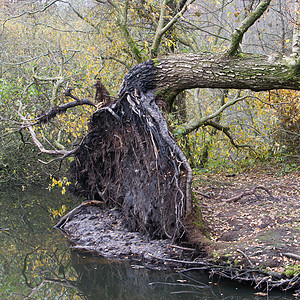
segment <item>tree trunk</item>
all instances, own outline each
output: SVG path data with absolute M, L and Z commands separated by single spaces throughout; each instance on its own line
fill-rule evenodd
M 168 57 L 158 60 L 156 64 L 155 84 L 157 91 L 180 91 L 185 89 L 200 88 L 249 89 L 255 91 L 260 91 L 276 89 L 289 89 L 300 90 L 300 74 L 299 63 L 296 65 L 294 60 L 287 58 L 280 61 L 270 62 L 269 58 L 265 56 L 250 55 L 242 54 L 238 57 L 215 56 L 207 57 L 200 55 L 181 55 L 173 57 Z

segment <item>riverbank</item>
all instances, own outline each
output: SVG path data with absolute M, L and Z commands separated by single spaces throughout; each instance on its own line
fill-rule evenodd
M 263 165 L 254 169 L 238 173 L 205 174 L 194 177 L 194 191 L 197 205 L 200 207 L 210 235 L 210 242 L 207 247 L 207 253 L 216 263 L 229 265 L 245 270 L 255 270 L 265 275 L 260 282 L 254 282 L 255 286 L 266 288 L 266 284 L 279 286 L 283 283 L 288 284 L 285 288 L 299 289 L 300 257 L 300 171 L 294 171 L 285 173 L 277 166 L 267 166 Z M 238 275 L 234 279 L 246 279 L 248 275 Z
M 115 210 L 102 209 L 100 202 L 88 202 L 66 217 L 59 223 L 60 227 L 73 244 L 73 249 L 85 251 L 113 259 L 124 259 L 133 260 L 138 263 L 145 264 L 150 268 L 158 268 L 177 267 L 181 272 L 188 268 L 206 269 L 219 276 L 250 283 L 257 289 L 267 292 L 273 288 L 278 287 L 284 290 L 293 290 L 299 295 L 300 283 L 299 247 L 300 235 L 300 175 L 297 171 L 286 174 L 278 173 L 278 169 L 261 167 L 254 170 L 242 172 L 238 174 L 206 174 L 195 176 L 194 183 L 195 205 L 194 209 L 201 208 L 210 239 L 204 237 L 196 231 L 198 226 L 191 228 L 190 245 L 176 245 L 170 240 L 150 240 L 136 232 L 129 232 L 121 221 L 119 213 Z M 193 224 L 197 224 L 198 220 L 194 218 Z

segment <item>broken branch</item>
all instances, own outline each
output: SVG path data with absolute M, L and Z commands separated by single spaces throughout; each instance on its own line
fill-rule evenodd
M 251 190 L 250 191 L 246 191 L 234 197 L 228 199 L 222 200 L 225 202 L 235 202 L 246 196 L 249 196 L 255 193 L 255 191 L 259 189 L 263 190 L 268 193 L 268 195 L 272 198 L 274 198 L 271 193 L 267 188 L 261 186 L 257 186 L 255 187 Z

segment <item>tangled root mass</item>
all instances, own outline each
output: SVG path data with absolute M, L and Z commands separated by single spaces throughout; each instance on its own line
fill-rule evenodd
M 137 76 L 130 74 L 125 78 L 119 99 L 114 103 L 100 108 L 92 115 L 89 131 L 73 161 L 71 171 L 81 193 L 90 199 L 103 201 L 106 207 L 117 207 L 122 213 L 123 219 L 130 230 L 142 232 L 152 238 L 166 238 L 179 239 L 184 232 L 182 220 L 189 208 L 189 192 L 191 176 L 191 171 L 185 157 L 172 138 L 169 133 L 166 122 L 155 102 L 154 90 L 148 90 L 138 81 L 135 88 L 131 81 L 130 76 L 136 80 Z

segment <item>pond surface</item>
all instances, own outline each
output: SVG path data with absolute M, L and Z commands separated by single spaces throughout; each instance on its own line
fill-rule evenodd
M 53 228 L 61 215 L 78 205 L 81 201 L 67 194 L 62 195 L 60 190 L 49 191 L 45 188 L 37 187 L 23 188 L 19 186 L 9 188 L 0 186 L 0 299 L 113 299 L 227 299 L 267 299 L 256 294 L 252 288 L 216 278 L 210 279 L 206 273 L 186 273 L 182 275 L 174 272 L 156 271 L 147 269 L 140 265 L 130 262 L 113 261 L 81 253 L 70 251 L 68 244 L 61 234 Z M 269 295 L 268 299 L 293 299 L 293 295 L 275 291 Z

